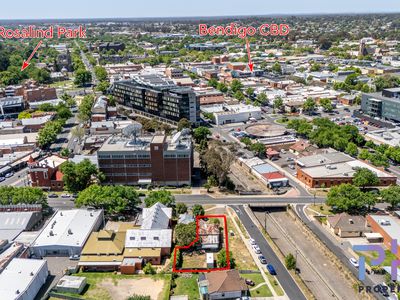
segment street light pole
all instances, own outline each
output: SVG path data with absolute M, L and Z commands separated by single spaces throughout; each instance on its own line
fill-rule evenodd
M 265 232 L 267 232 L 266 227 L 267 212 L 268 211 L 265 211 L 264 220 L 264 228 Z

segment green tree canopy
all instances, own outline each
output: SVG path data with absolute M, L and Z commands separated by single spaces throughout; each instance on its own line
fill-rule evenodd
M 177 126 L 177 130 L 180 131 L 186 128 L 191 128 L 191 123 L 185 118 L 181 118 L 178 123 Z
M 192 212 L 193 216 L 201 216 L 205 214 L 205 211 L 202 205 L 198 204 L 195 204 L 192 208 Z
M 75 205 L 78 207 L 85 206 L 92 207 L 98 209 L 104 209 L 105 213 L 109 215 L 130 214 L 135 211 L 136 211 L 140 202 L 139 196 L 135 188 L 128 186 L 102 186 L 94 184 L 79 193 L 77 198 L 75 201 Z
M 155 191 L 151 191 L 144 200 L 146 207 L 150 207 L 159 202 L 165 205 L 165 206 L 174 208 L 175 206 L 175 199 L 171 192 L 164 189 L 160 189 L 162 190 Z
M 201 126 L 195 129 L 194 128 L 193 135 L 194 140 L 195 138 L 196 143 L 200 143 L 203 140 L 207 140 L 207 138 L 210 134 L 211 136 L 211 132 L 207 127 Z
M 175 236 L 176 244 L 180 246 L 186 246 L 193 242 L 196 238 L 196 222 L 192 222 L 187 224 L 180 223 L 175 226 Z
M 0 205 L 19 204 L 40 204 L 44 207 L 48 206 L 47 202 L 47 198 L 45 194 L 42 189 L 33 187 L 24 187 L 4 186 L 0 186 Z
M 382 198 L 382 202 L 386 202 L 390 204 L 390 209 L 393 210 L 400 204 L 400 186 L 394 185 L 396 186 L 390 186 L 389 188 L 382 190 L 380 194 Z
M 225 248 L 224 250 L 223 248 L 217 255 L 217 264 L 219 268 L 224 268 L 228 266 L 228 261 Z M 233 254 L 230 250 L 229 253 L 230 268 L 233 269 L 234 269 L 236 265 L 235 260 L 233 257 Z
M 358 214 L 365 208 L 374 204 L 376 200 L 372 193 L 365 193 L 359 190 L 356 186 L 349 184 L 340 184 L 342 185 L 332 187 L 328 193 L 327 200 L 327 204 L 334 207 L 339 211 Z
M 375 186 L 379 184 L 379 179 L 376 173 L 367 168 L 360 168 L 356 170 L 356 171 L 353 178 L 353 184 L 356 186 L 364 188 L 368 186 Z

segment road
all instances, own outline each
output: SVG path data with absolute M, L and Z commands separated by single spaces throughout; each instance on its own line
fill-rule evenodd
M 340 260 L 354 275 L 354 276 L 358 278 L 358 270 L 351 265 L 348 258 L 345 253 L 343 249 L 342 249 L 327 237 L 325 234 L 318 226 L 308 219 L 304 211 L 305 205 L 296 205 L 295 210 L 297 214 L 301 219 L 312 231 L 327 247 L 331 251 L 337 256 Z M 368 274 L 366 278 L 362 283 L 366 286 L 375 286 L 376 284 L 370 279 Z M 374 293 L 374 296 L 378 299 L 383 299 L 381 300 L 387 299 L 378 293 Z
M 255 240 L 257 244 L 260 248 L 262 253 L 266 258 L 267 262 L 273 265 L 277 273 L 278 280 L 283 288 L 289 299 L 294 300 L 306 300 L 306 298 L 292 277 L 276 255 L 260 231 L 251 219 L 245 210 L 243 206 L 233 206 L 234 210 L 238 211 L 238 216 L 240 220 L 248 232 L 251 237 Z
M 24 168 L 20 170 L 14 173 L 14 174 L 12 177 L 8 178 L 2 182 L 0 182 L 0 186 L 14 186 L 18 187 L 27 186 L 29 182 L 29 179 L 27 174 L 28 172 L 28 168 Z
M 94 70 L 93 66 L 92 66 L 87 58 L 85 53 L 81 50 L 80 49 L 80 54 L 83 62 L 85 65 L 86 69 L 90 71 L 92 75 L 92 83 L 93 85 L 97 85 L 98 81 L 96 76 Z M 79 47 L 78 43 L 76 43 L 78 46 Z

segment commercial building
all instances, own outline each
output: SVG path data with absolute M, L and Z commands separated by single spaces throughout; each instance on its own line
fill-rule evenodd
M 98 50 L 99 52 L 108 51 L 112 50 L 116 52 L 121 51 L 122 51 L 125 49 L 125 45 L 124 43 L 108 42 L 107 43 L 103 43 L 98 46 Z
M 36 161 L 31 157 L 28 162 L 29 172 L 30 177 L 32 186 L 39 187 L 50 190 L 59 191 L 63 191 L 64 184 L 62 179 L 63 175 L 59 169 L 60 165 L 64 163 L 66 160 L 56 155 L 52 155 L 52 156 Z
M 232 105 L 225 105 L 223 104 L 221 105 L 205 106 L 201 107 L 202 112 L 208 113 L 212 113 L 214 117 L 215 124 L 218 125 L 228 124 L 232 123 L 245 122 L 250 119 L 254 119 L 258 120 L 261 119 L 261 108 L 251 105 L 240 104 Z
M 367 140 L 372 140 L 374 143 L 379 144 L 386 144 L 390 146 L 395 147 L 400 146 L 400 130 L 399 126 L 394 128 L 386 128 L 368 132 L 365 136 Z
M 380 234 L 383 238 L 383 242 L 387 249 L 391 249 L 391 244 L 393 240 L 400 241 L 400 227 L 399 220 L 394 217 L 387 215 L 367 215 L 367 221 L 371 228 L 374 233 Z M 400 259 L 400 245 L 397 245 L 397 251 L 395 255 Z
M 0 240 L 7 240 L 10 242 L 14 240 L 22 231 L 29 230 L 33 229 L 42 219 L 42 213 L 39 211 L 21 211 L 15 212 L 9 211 L 11 212 L 0 212 Z
M 400 88 L 393 88 L 389 89 L 384 89 L 381 93 L 377 93 L 363 94 L 361 104 L 361 110 L 366 114 L 374 118 L 380 118 L 400 122 Z
M 23 96 L 24 99 L 27 103 L 34 102 L 52 100 L 58 99 L 57 98 L 56 88 L 42 87 L 37 87 L 39 88 L 28 89 L 24 89 Z
M 48 275 L 48 268 L 46 260 L 26 259 L 14 258 L 0 275 L 0 298 L 6 300 L 31 300 L 35 298 L 40 289 L 46 282 Z
M 171 185 L 175 186 L 190 185 L 193 167 L 193 149 L 190 136 L 185 135 L 184 132 L 178 132 L 172 137 L 168 137 L 163 135 L 132 137 L 119 135 L 110 137 L 97 152 L 98 161 L 100 170 L 105 174 L 107 182 L 113 184 L 136 185 L 146 185 L 150 184 L 159 185 Z
M 133 109 L 137 112 L 146 115 L 155 117 L 177 123 L 180 119 L 185 118 L 195 125 L 200 121 L 199 110 L 199 103 L 194 92 L 191 88 L 177 86 L 172 80 L 157 74 L 135 76 L 134 80 L 126 81 L 115 81 L 112 87 L 113 94 L 117 102 Z
M 49 256 L 53 255 L 64 256 L 79 255 L 81 252 L 83 247 L 91 232 L 98 230 L 103 220 L 103 210 L 96 210 L 76 209 L 74 210 L 68 210 L 58 211 L 50 220 L 45 228 L 43 228 L 31 247 L 31 252 L 38 257 Z
M 354 175 L 358 169 L 363 168 L 369 169 L 377 175 L 379 180 L 379 186 L 387 186 L 396 184 L 397 177 L 385 172 L 366 163 L 355 159 L 343 153 L 332 151 L 334 152 L 323 153 L 307 156 L 296 160 L 297 168 L 297 178 L 302 182 L 308 186 L 314 188 L 326 187 L 327 188 L 344 183 L 351 183 Z
M 3 118 L 8 117 L 17 117 L 19 113 L 23 111 L 25 107 L 24 104 L 23 97 L 21 96 L 10 96 L 8 97 L 0 98 L 0 114 Z
M 224 102 L 225 101 L 224 94 L 221 92 L 211 87 L 206 87 L 208 88 L 194 88 L 196 96 L 200 104 L 201 105 L 220 104 Z

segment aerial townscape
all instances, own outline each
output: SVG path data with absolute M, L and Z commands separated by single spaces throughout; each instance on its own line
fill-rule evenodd
M 37 7 L 30 9 L 33 3 L 5 4 L 0 13 L 0 300 L 252 300 L 400 300 L 400 1 L 331 1 L 289 0 L 280 4 L 267 1 L 204 1 L 202 5 L 177 0 L 123 1 L 72 1 L 52 7 L 46 1 L 38 0 Z

